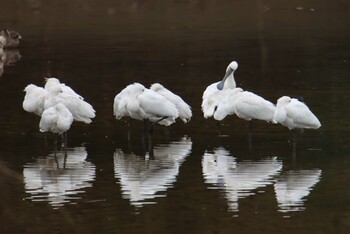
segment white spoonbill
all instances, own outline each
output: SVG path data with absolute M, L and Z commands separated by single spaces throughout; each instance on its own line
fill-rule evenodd
M 67 147 L 67 137 L 66 133 L 70 128 L 73 122 L 73 116 L 71 112 L 61 103 L 59 103 L 54 106 L 48 108 L 43 111 L 39 125 L 39 128 L 41 132 L 50 132 L 57 133 L 60 135 L 64 134 L 63 135 L 64 143 L 65 147 Z
M 145 88 L 144 86 L 138 83 L 133 83 L 124 88 L 122 91 L 115 96 L 113 106 L 113 113 L 114 115 L 118 120 L 124 117 L 131 117 L 128 112 L 127 107 L 129 101 L 132 95 L 133 89 L 136 89 L 137 86 L 140 86 L 141 88 Z M 141 120 L 141 117 L 138 119 Z
M 279 123 L 284 126 L 290 129 L 298 128 L 303 129 L 317 129 L 322 126 L 318 119 L 310 110 L 305 103 L 302 102 L 297 99 L 287 96 L 283 96 L 277 100 L 277 104 L 273 120 L 274 123 Z
M 57 133 L 60 135 L 69 130 L 73 121 L 73 116 L 71 112 L 61 103 L 59 103 L 54 106 L 48 108 L 43 111 L 39 125 L 40 131 L 43 132 L 50 132 Z
M 24 100 L 22 104 L 24 110 L 31 113 L 35 113 L 37 115 L 41 116 L 41 115 L 44 110 L 44 103 L 48 93 L 44 88 L 40 87 L 37 86 L 33 84 L 30 84 L 26 86 L 24 90 L 26 93 Z
M 171 102 L 176 105 L 176 107 L 179 113 L 179 118 L 185 123 L 189 122 L 192 116 L 192 114 L 191 107 L 179 96 L 173 93 L 162 85 L 158 83 L 155 83 L 151 85 L 150 89 L 156 92 L 166 98 Z
M 44 108 L 46 109 L 60 103 L 64 104 L 67 108 L 72 114 L 75 121 L 80 121 L 89 124 L 93 121 L 91 119 L 95 117 L 95 111 L 91 105 L 80 98 L 76 95 L 73 94 L 69 92 L 65 92 L 63 87 L 59 86 L 61 85 L 56 85 L 49 91 L 44 104 Z
M 161 95 L 157 93 L 152 90 L 145 88 L 142 84 L 134 83 L 123 90 L 115 97 L 114 108 L 114 114 L 118 120 L 123 117 L 130 117 L 139 120 L 143 120 L 148 121 L 162 125 L 168 126 L 175 122 L 175 120 L 179 115 L 178 111 L 175 105 Z
M 208 118 L 213 116 L 215 108 L 217 108 L 217 107 L 221 100 L 221 91 L 223 90 L 236 88 L 236 83 L 234 77 L 234 73 L 237 69 L 239 64 L 235 61 L 233 61 L 228 65 L 224 78 L 220 81 L 212 84 L 207 87 L 203 94 L 201 107 L 205 118 Z
M 83 97 L 78 94 L 71 88 L 63 83 L 60 82 L 59 79 L 55 78 L 56 77 L 52 77 L 50 78 L 45 78 L 46 82 L 44 87 L 47 91 L 51 91 L 54 87 L 58 86 L 61 87 L 63 92 L 68 93 L 77 97 L 83 100 Z
M 249 121 L 254 120 L 252 119 L 264 120 L 270 123 L 273 119 L 275 111 L 275 105 L 269 101 L 253 93 L 248 91 L 244 91 L 240 88 L 235 88 L 237 89 L 232 90 L 230 94 L 225 96 L 224 99 L 223 104 L 219 105 L 216 110 L 214 114 L 214 118 L 219 121 L 223 119 L 228 115 L 235 114 L 240 118 Z

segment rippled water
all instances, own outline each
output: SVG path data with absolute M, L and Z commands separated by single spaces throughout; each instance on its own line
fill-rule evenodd
M 144 233 L 347 233 L 349 229 L 349 133 L 350 113 L 346 105 L 350 100 L 348 75 L 350 68 L 349 3 L 340 0 L 316 2 L 304 1 L 264 2 L 220 1 L 114 1 L 110 0 L 64 1 L 16 1 L 4 0 L 0 9 L 0 25 L 20 32 L 23 38 L 19 50 L 6 50 L 0 63 L 0 183 L 1 233 L 69 233 L 73 232 Z M 256 93 L 274 102 L 282 95 L 301 96 L 321 121 L 322 127 L 316 131 L 308 130 L 294 134 L 284 127 L 256 121 L 249 132 L 246 121 L 231 116 L 218 125 L 215 121 L 203 118 L 200 107 L 202 93 L 208 85 L 221 79 L 228 63 L 234 59 L 238 61 L 239 67 L 235 74 L 237 83 L 242 88 Z M 97 110 L 97 116 L 91 125 L 74 123 L 68 134 L 68 150 L 55 147 L 55 135 L 40 133 L 38 129 L 39 118 L 22 110 L 25 85 L 32 83 L 43 86 L 45 77 L 57 76 L 84 97 Z M 192 107 L 194 117 L 187 125 L 179 122 L 166 129 L 157 125 L 152 140 L 152 148 L 143 135 L 142 122 L 133 121 L 129 123 L 115 120 L 112 113 L 113 98 L 124 86 L 136 81 L 148 86 L 157 81 L 184 98 Z

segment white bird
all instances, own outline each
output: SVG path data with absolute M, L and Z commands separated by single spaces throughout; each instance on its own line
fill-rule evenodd
M 71 95 L 78 97 L 78 98 L 83 100 L 83 97 L 78 94 L 71 88 L 63 83 L 60 82 L 57 78 L 53 77 L 49 78 L 45 78 L 46 82 L 44 88 L 48 91 L 50 91 L 55 88 L 54 87 L 58 86 L 61 87 L 63 92 L 68 93 Z
M 118 120 L 124 117 L 131 117 L 128 112 L 127 107 L 128 102 L 130 97 L 131 97 L 131 94 L 136 87 L 136 86 L 141 85 L 144 89 L 144 86 L 140 84 L 136 83 L 128 85 L 126 88 L 125 88 L 119 93 L 115 96 L 113 106 L 113 113 L 114 115 Z
M 186 123 L 191 120 L 192 114 L 191 107 L 179 96 L 173 93 L 169 90 L 160 84 L 159 83 L 155 83 L 151 85 L 150 89 L 156 92 L 166 98 L 175 105 L 179 113 L 179 118 L 185 123 Z
M 80 121 L 89 124 L 93 121 L 91 119 L 95 117 L 95 111 L 91 105 L 83 100 L 83 99 L 73 93 L 69 92 L 64 92 L 65 88 L 60 85 L 56 85 L 56 86 L 51 87 L 45 100 L 44 107 L 46 109 L 60 103 L 64 104 L 67 108 L 72 114 L 75 121 Z
M 253 93 L 248 91 L 244 91 L 240 88 L 236 88 L 231 91 L 223 98 L 223 102 L 216 109 L 214 114 L 214 118 L 219 121 L 223 119 L 228 115 L 235 114 L 240 118 L 245 120 L 250 121 L 254 119 L 260 120 L 264 120 L 270 123 L 273 119 L 275 111 L 275 105 L 261 97 Z
M 201 107 L 205 118 L 208 118 L 213 116 L 215 108 L 217 107 L 221 100 L 222 95 L 222 91 L 228 89 L 232 89 L 236 88 L 236 83 L 234 77 L 234 73 L 237 69 L 239 64 L 235 61 L 233 61 L 228 65 L 224 78 L 220 81 L 212 84 L 207 87 L 203 94 Z
M 37 86 L 33 84 L 30 84 L 26 86 L 24 90 L 26 93 L 24 100 L 22 104 L 24 110 L 31 113 L 35 113 L 37 115 L 41 116 L 41 115 L 44 110 L 44 103 L 48 93 L 44 88 L 40 87 Z
M 162 125 L 168 126 L 175 122 L 175 120 L 179 115 L 178 111 L 175 105 L 161 95 L 157 93 L 152 90 L 146 88 L 141 84 L 135 83 L 130 85 L 116 95 L 114 103 L 114 114 L 118 120 L 123 117 L 130 117 L 139 120 L 144 120 L 148 121 Z
M 15 31 L 11 31 L 7 29 L 4 29 L 0 31 L 0 40 L 5 42 L 3 43 L 4 47 L 5 48 L 14 48 L 18 47 L 21 38 L 22 38 L 20 34 Z
M 277 104 L 273 120 L 274 123 L 279 123 L 284 126 L 290 129 L 298 128 L 303 129 L 317 129 L 322 126 L 318 119 L 310 110 L 305 103 L 301 102 L 297 99 L 287 96 L 283 96 L 277 100 Z
M 41 132 L 50 132 L 57 133 L 60 135 L 64 133 L 70 129 L 71 125 L 73 122 L 73 116 L 71 112 L 61 103 L 59 103 L 54 106 L 46 109 L 45 109 L 41 116 L 41 121 L 40 119 L 39 127 Z

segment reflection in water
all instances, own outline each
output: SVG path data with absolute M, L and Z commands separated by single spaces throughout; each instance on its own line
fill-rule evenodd
M 284 174 L 280 175 L 277 181 L 274 186 L 280 212 L 301 211 L 305 209 L 304 206 L 305 199 L 309 194 L 313 188 L 320 180 L 321 174 L 321 170 L 317 169 L 311 170 L 293 170 L 289 171 Z
M 123 193 L 123 198 L 129 199 L 132 205 L 137 206 L 141 206 L 148 203 L 144 200 L 155 199 L 153 198 L 164 196 L 159 194 L 159 193 L 167 190 L 174 183 L 179 172 L 179 168 L 191 151 L 192 145 L 191 138 L 183 137 L 180 141 L 172 142 L 168 144 L 155 146 L 153 150 L 154 155 L 152 159 L 146 159 L 132 153 L 128 154 L 123 153 L 120 149 L 117 149 L 114 156 L 114 164 L 115 176 L 120 182 Z
M 209 184 L 213 184 L 216 188 L 225 189 L 227 198 L 229 205 L 229 210 L 234 211 L 238 211 L 238 200 L 245 197 L 256 194 L 255 189 L 263 187 L 273 182 L 273 177 L 279 174 L 282 168 L 282 162 L 277 160 L 276 158 L 269 158 L 256 161 L 248 161 L 236 162 L 236 160 L 227 150 L 220 148 L 211 153 L 205 153 L 202 160 L 202 168 L 205 182 Z
M 51 154 L 44 158 L 38 158 L 35 162 L 24 165 L 23 173 L 26 192 L 32 195 L 27 199 L 34 201 L 48 201 L 53 207 L 61 206 L 66 203 L 79 199 L 78 194 L 85 192 L 81 190 L 88 187 L 92 187 L 92 183 L 95 178 L 95 165 L 86 161 L 87 153 L 85 147 L 76 147 L 72 149 L 68 149 L 67 155 L 62 151 L 58 152 L 57 155 Z
M 21 56 L 18 50 L 16 49 L 5 49 L 1 55 L 0 53 L 0 77 L 3 75 L 4 71 L 4 67 L 7 66 L 14 66 L 21 58 Z

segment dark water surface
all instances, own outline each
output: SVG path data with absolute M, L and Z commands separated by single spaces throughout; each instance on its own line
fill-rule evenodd
M 195 0 L 171 1 L 111 1 L 56 1 L 26 0 L 20 1 L 0 0 L 0 26 L 17 30 L 24 37 L 18 50 L 6 51 L 7 60 L 0 65 L 0 209 L 0 233 L 7 233 L 291 233 L 348 233 L 350 229 L 350 163 L 349 158 L 350 104 L 350 2 L 341 0 L 305 1 L 199 1 Z M 253 122 L 253 133 L 249 144 L 247 122 L 234 116 L 227 118 L 219 128 L 215 121 L 203 118 L 200 108 L 202 93 L 208 85 L 221 79 L 228 63 L 234 59 L 240 63 L 235 78 L 240 87 L 258 94 L 274 102 L 282 95 L 301 96 L 323 123 L 320 129 L 296 134 L 296 144 L 292 144 L 292 134 L 284 127 L 261 122 Z M 54 135 L 39 133 L 38 128 L 39 118 L 22 110 L 23 89 L 28 84 L 44 85 L 44 77 L 55 76 L 73 88 L 95 107 L 97 116 L 91 125 L 75 123 L 69 132 L 67 156 L 61 149 L 54 155 Z M 129 128 L 125 122 L 115 120 L 112 113 L 113 97 L 127 85 L 136 81 L 148 86 L 157 81 L 181 96 L 192 106 L 194 116 L 191 122 L 185 125 L 179 121 L 167 130 L 160 126 L 156 127 L 153 139 L 153 159 L 142 141 L 142 123 L 132 120 Z

